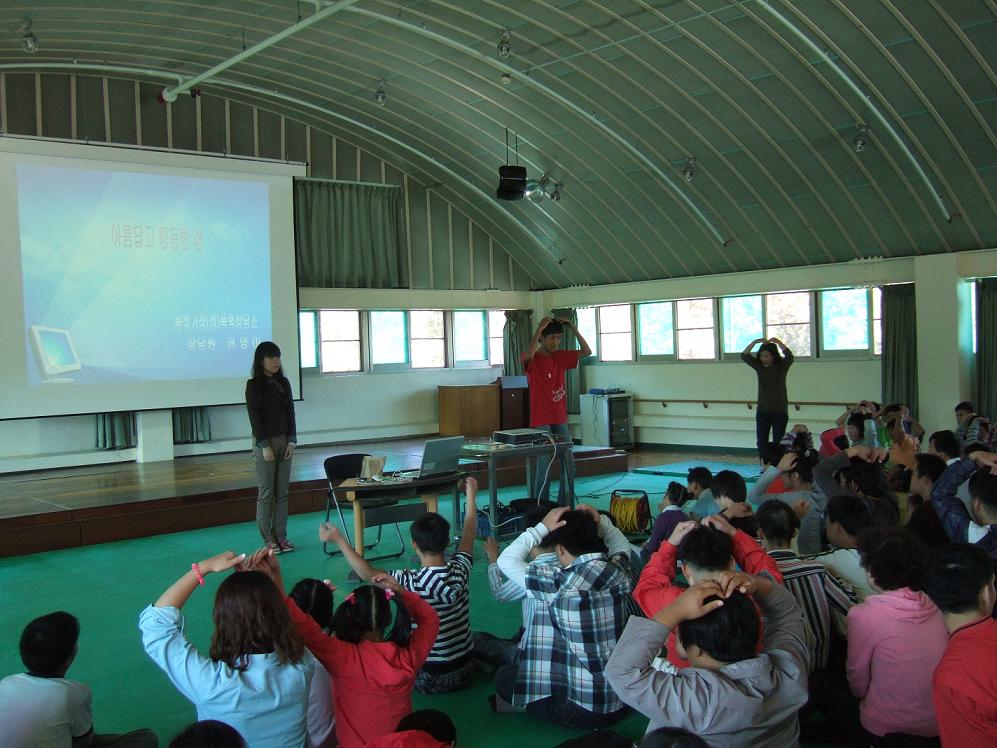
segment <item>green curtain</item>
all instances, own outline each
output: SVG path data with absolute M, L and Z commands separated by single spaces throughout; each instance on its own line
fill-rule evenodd
M 581 361 L 579 366 L 566 372 L 567 406 L 567 412 L 574 414 L 580 413 Z M 565 328 L 562 338 L 562 348 L 566 350 L 574 350 L 578 349 L 576 332 L 569 328 Z M 577 311 L 572 308 L 552 309 L 551 313 L 554 318 L 564 318 L 569 320 L 573 325 L 577 325 Z
M 115 413 L 101 413 L 96 415 L 95 426 L 95 447 L 99 449 L 110 450 L 130 448 L 136 446 L 137 440 L 135 412 L 117 412 Z
M 915 418 L 918 400 L 917 367 L 916 302 L 914 284 L 887 285 L 882 288 L 882 400 L 884 404 L 900 403 L 907 404 Z
M 174 444 L 203 443 L 211 440 L 211 425 L 207 407 L 174 408 L 172 412 L 173 426 L 173 438 Z
M 977 399 L 976 408 L 979 413 L 992 419 L 997 418 L 997 342 L 997 278 L 988 278 L 977 282 L 977 346 L 976 369 Z
M 295 221 L 299 286 L 329 288 L 402 288 L 408 286 L 408 274 L 400 231 L 402 190 L 398 187 L 300 179 L 295 181 Z
M 525 374 L 522 358 L 534 333 L 532 325 L 532 310 L 510 310 L 505 312 L 506 322 L 503 328 L 503 349 L 504 357 L 503 374 L 509 376 L 521 376 Z

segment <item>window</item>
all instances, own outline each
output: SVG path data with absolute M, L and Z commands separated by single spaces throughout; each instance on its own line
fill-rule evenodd
M 622 305 L 602 306 L 598 308 L 599 334 L 598 338 L 601 352 L 601 361 L 629 361 L 633 359 L 631 306 L 627 304 Z
M 362 370 L 360 320 L 360 312 L 355 310 L 322 310 L 319 314 L 321 365 L 321 372 L 357 372 Z
M 486 332 L 486 316 L 484 311 L 454 311 L 453 316 L 453 339 L 454 359 L 455 363 L 482 362 L 488 359 Z
M 875 287 L 871 289 L 871 294 L 873 333 L 873 353 L 876 355 L 882 355 L 882 293 L 880 287 Z
M 677 325 L 678 359 L 704 360 L 715 358 L 713 299 L 692 299 L 675 301 Z
M 798 357 L 808 357 L 813 355 L 811 328 L 811 292 L 793 292 L 791 293 L 768 294 L 764 298 L 765 302 L 766 338 L 779 338 Z
M 870 345 L 869 320 L 869 293 L 867 289 L 855 288 L 820 292 L 821 338 L 821 351 L 867 351 Z
M 444 311 L 409 311 L 410 326 L 411 364 L 413 368 L 441 368 L 446 366 L 446 357 L 444 323 Z
M 300 364 L 302 369 L 314 368 L 318 367 L 318 356 L 316 340 L 316 313 L 312 311 L 301 311 L 299 315 L 299 336 Z
M 406 313 L 402 311 L 371 311 L 369 315 L 371 366 L 409 363 L 408 362 Z
M 500 366 L 504 365 L 504 342 L 503 333 L 505 322 L 505 312 L 502 310 L 492 310 L 488 312 L 488 359 L 490 364 L 494 366 Z
M 969 290 L 971 334 L 972 342 L 972 349 L 974 356 L 978 351 L 978 330 L 977 313 L 978 295 L 980 283 L 976 281 L 971 281 Z
M 753 296 L 727 297 L 721 299 L 721 311 L 723 327 L 722 332 L 722 353 L 734 354 L 743 351 L 749 343 L 764 336 L 763 317 L 763 301 L 760 295 Z
M 779 338 L 792 350 L 795 356 L 812 356 L 811 319 L 811 292 L 792 292 L 738 297 L 726 297 L 721 299 L 722 332 L 722 354 L 739 354 L 749 343 L 759 338 Z
M 596 314 L 596 310 L 594 307 L 580 308 L 576 310 L 577 318 L 577 330 L 590 346 L 593 356 L 598 356 L 600 349 L 597 331 Z
M 637 305 L 638 337 L 638 356 L 674 356 L 674 330 L 673 307 L 672 302 L 654 302 Z

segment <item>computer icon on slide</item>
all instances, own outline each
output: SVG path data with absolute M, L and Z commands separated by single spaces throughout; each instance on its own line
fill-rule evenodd
M 66 330 L 36 325 L 31 326 L 31 339 L 40 371 L 44 378 L 44 383 L 72 383 L 74 379 L 60 375 L 82 369 L 70 333 Z

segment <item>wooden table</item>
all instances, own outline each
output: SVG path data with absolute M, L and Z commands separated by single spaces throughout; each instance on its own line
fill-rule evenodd
M 364 531 L 367 526 L 374 526 L 414 520 L 426 512 L 436 512 L 438 508 L 438 497 L 441 492 L 451 492 L 453 499 L 453 515 L 452 530 L 459 531 L 461 524 L 458 486 L 465 474 L 459 472 L 438 476 L 402 480 L 386 478 L 382 481 L 360 481 L 356 479 L 345 480 L 332 489 L 335 495 L 330 497 L 327 507 L 326 521 L 328 521 L 336 499 L 342 503 L 349 501 L 353 503 L 354 531 L 353 541 L 355 550 L 360 556 L 364 556 Z M 416 498 L 423 500 L 421 504 L 414 503 L 383 506 L 365 507 L 365 500 L 384 499 L 399 501 Z M 323 550 L 328 555 L 338 555 L 338 551 L 329 552 L 323 543 Z

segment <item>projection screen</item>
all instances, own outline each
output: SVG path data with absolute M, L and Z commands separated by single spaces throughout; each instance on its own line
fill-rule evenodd
M 281 348 L 283 369 L 300 397 L 292 180 L 305 174 L 305 166 L 15 138 L 0 138 L 0 286 L 6 314 L 0 323 L 3 381 L 0 391 L 0 419 L 241 403 L 256 343 L 273 339 Z

